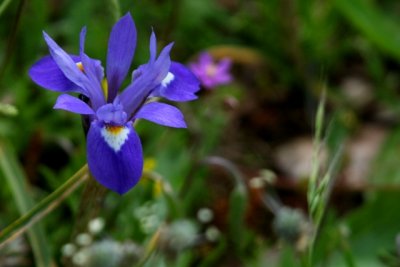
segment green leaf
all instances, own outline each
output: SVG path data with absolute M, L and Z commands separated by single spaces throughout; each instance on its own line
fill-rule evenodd
M 385 13 L 381 11 L 367 1 L 359 0 L 336 0 L 335 5 L 340 12 L 350 21 L 352 25 L 360 31 L 373 43 L 382 50 L 400 60 L 400 33 L 399 29 L 400 21 L 396 21 Z
M 369 195 L 365 205 L 349 215 L 345 219 L 345 223 L 349 228 L 348 240 L 349 250 L 357 266 L 368 267 L 377 267 L 386 266 L 380 261 L 379 256 L 383 253 L 395 250 L 396 246 L 395 240 L 399 230 L 398 223 L 400 220 L 400 214 L 398 211 L 398 204 L 400 200 L 398 192 L 384 192 Z M 350 266 L 346 264 L 338 253 L 332 259 L 330 263 L 323 266 L 341 267 Z
M 4 142 L 0 142 L 0 168 L 10 188 L 19 211 L 21 215 L 29 211 L 29 210 L 33 205 L 34 201 L 31 197 L 28 189 L 25 183 L 26 178 L 25 177 L 21 167 L 18 162 L 14 151 Z M 51 262 L 50 251 L 46 241 L 45 233 L 41 224 L 35 224 L 28 231 L 28 235 L 35 258 L 36 266 L 50 266 Z

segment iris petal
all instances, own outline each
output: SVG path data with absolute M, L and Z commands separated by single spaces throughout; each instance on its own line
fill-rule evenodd
M 108 102 L 112 102 L 117 94 L 119 88 L 128 72 L 135 52 L 137 35 L 135 25 L 131 15 L 128 13 L 120 19 L 114 26 L 111 32 L 108 45 L 107 62 L 107 76 L 109 92 L 108 95 Z
M 98 70 L 93 67 L 97 64 L 96 61 L 89 58 L 83 53 L 81 48 L 80 57 L 84 66 L 83 72 L 78 68 L 76 64 L 68 54 L 60 47 L 55 43 L 53 39 L 44 32 L 43 33 L 45 40 L 48 45 L 50 53 L 52 57 L 58 66 L 65 76 L 65 77 L 78 86 L 82 89 L 81 93 L 85 95 L 91 99 L 92 106 L 96 109 L 105 102 L 103 97 L 101 96 L 102 92 L 100 88 L 93 82 L 91 78 L 95 76 L 97 77 Z M 83 29 L 81 36 L 84 37 L 84 31 Z M 88 74 L 87 77 L 84 73 Z M 81 45 L 83 42 L 81 39 Z
M 31 67 L 29 71 L 29 75 L 34 82 L 40 86 L 50 90 L 61 92 L 76 92 L 83 93 L 82 89 L 68 79 L 60 69 L 54 60 L 51 56 L 46 56 L 38 61 Z M 70 56 L 74 63 L 80 62 L 80 56 L 71 55 Z
M 54 107 L 54 109 L 62 109 L 71 112 L 79 114 L 89 115 L 94 114 L 94 112 L 92 108 L 84 102 L 81 100 L 75 97 L 65 94 L 59 96 Z
M 96 80 L 100 81 L 101 83 L 104 77 L 104 70 L 101 64 L 101 61 L 96 59 L 93 59 L 89 58 L 93 67 L 93 72 Z M 86 55 L 84 52 L 85 41 L 86 35 L 86 27 L 83 27 L 80 34 L 80 55 Z
M 99 66 L 101 69 L 101 65 L 96 63 L 96 61 L 89 58 L 85 53 L 81 53 L 81 57 L 82 63 L 86 77 L 87 80 L 86 87 L 90 93 L 90 97 L 92 105 L 95 110 L 97 110 L 100 106 L 105 104 L 105 97 L 102 90 L 101 84 L 101 80 L 99 80 L 99 75 L 98 77 L 99 70 Z
M 53 59 L 56 63 L 65 76 L 72 82 L 81 88 L 85 91 L 84 81 L 85 77 L 83 73 L 79 69 L 76 64 L 72 59 L 62 48 L 57 45 L 54 41 L 47 33 L 43 32 L 44 38 L 49 48 L 50 53 Z
M 156 58 L 157 49 L 157 45 L 156 36 L 154 32 L 155 31 L 152 31 L 150 39 L 150 62 L 154 62 Z
M 160 96 L 172 101 L 179 101 L 177 102 L 189 101 L 197 99 L 196 92 L 200 89 L 198 80 L 190 70 L 183 65 L 176 62 L 172 62 L 169 73 L 163 81 L 160 86 L 153 94 L 153 96 Z
M 96 180 L 104 186 L 120 194 L 124 194 L 134 186 L 136 185 L 142 175 L 143 163 L 142 148 L 140 140 L 133 128 L 131 123 L 125 125 L 120 128 L 111 128 L 107 129 L 105 125 L 94 120 L 89 130 L 87 138 L 87 157 L 90 170 Z
M 186 124 L 184 120 L 184 117 L 180 110 L 173 106 L 167 104 L 156 102 L 152 102 L 143 106 L 138 112 L 135 116 L 135 118 L 140 119 L 145 119 L 161 125 L 166 126 L 177 128 L 187 128 Z
M 155 65 L 155 69 L 156 69 L 158 73 L 157 78 L 157 82 L 160 83 L 165 77 L 168 73 L 170 68 L 171 62 L 170 56 L 170 52 L 174 44 L 175 43 L 171 43 L 164 47 L 157 59 L 154 65 Z
M 164 48 L 155 62 L 149 61 L 147 64 L 140 66 L 140 70 L 141 74 L 121 93 L 120 99 L 123 106 L 125 110 L 128 115 L 132 114 L 137 111 L 155 89 L 160 85 L 163 80 L 167 75 L 171 65 L 171 62 L 169 54 L 172 48 L 173 43 L 171 43 Z M 151 44 L 151 49 L 153 49 L 153 44 Z

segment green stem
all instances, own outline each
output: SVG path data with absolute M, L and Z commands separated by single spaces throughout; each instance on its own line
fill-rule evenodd
M 80 233 L 82 233 L 86 231 L 88 223 L 94 218 L 98 216 L 100 209 L 103 205 L 104 200 L 105 196 L 108 191 L 108 189 L 101 185 L 91 176 L 86 185 L 83 193 L 81 199 L 78 210 L 77 219 L 72 236 L 73 239 Z
M 87 231 L 87 227 L 90 221 L 96 217 L 97 217 L 103 204 L 108 189 L 99 184 L 90 174 L 88 176 L 90 177 L 86 185 L 81 197 L 74 227 L 72 232 L 71 239 L 72 244 L 78 235 Z M 72 258 L 68 257 L 64 257 L 63 262 L 64 266 L 68 267 L 77 266 L 72 262 Z
M 67 197 L 78 188 L 79 185 L 89 177 L 88 172 L 88 168 L 87 164 L 86 164 L 60 187 L 40 202 L 26 214 L 15 221 L 0 232 L 0 248 L 17 237 L 23 233 L 31 226 L 52 211 Z

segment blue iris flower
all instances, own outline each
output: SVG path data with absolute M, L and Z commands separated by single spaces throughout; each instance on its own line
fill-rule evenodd
M 150 34 L 150 58 L 148 62 L 138 67 L 132 74 L 132 81 L 122 92 L 118 92 L 128 72 L 133 58 L 136 45 L 136 27 L 129 12 L 114 25 L 109 38 L 107 56 L 106 75 L 107 79 L 104 78 L 104 71 L 100 61 L 88 57 L 84 51 L 86 28 L 82 29 L 80 36 L 80 50 L 79 55 L 70 55 L 57 45 L 51 37 L 44 32 L 44 38 L 49 48 L 50 55 L 43 58 L 34 64 L 29 71 L 29 75 L 34 82 L 47 89 L 63 93 L 58 97 L 54 108 L 84 115 L 89 117 L 90 125 L 87 136 L 87 158 L 90 171 L 98 182 L 108 188 L 120 194 L 124 194 L 137 184 L 142 174 L 143 166 L 143 154 L 140 140 L 133 127 L 133 122 L 137 119 L 145 119 L 161 125 L 179 128 L 186 128 L 183 115 L 178 109 L 168 104 L 151 101 L 162 97 L 172 101 L 189 101 L 197 98 L 195 94 L 199 89 L 199 81 L 184 65 L 171 61 L 169 53 L 172 47 L 172 43 L 163 48 L 161 52 L 157 57 L 157 47 L 155 33 Z M 85 96 L 89 99 L 87 103 L 69 93 L 77 93 Z

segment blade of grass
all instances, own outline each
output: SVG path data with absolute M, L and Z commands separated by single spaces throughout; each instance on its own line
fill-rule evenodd
M 84 182 L 89 176 L 88 167 L 86 163 L 85 165 L 56 190 L 40 202 L 27 213 L 12 223 L 0 232 L 0 248 L 2 247 L 10 241 L 11 241 L 24 232 L 35 223 L 41 219 L 58 206 L 67 197 L 78 188 L 78 186 Z
M 315 247 L 323 219 L 326 212 L 327 205 L 335 182 L 335 178 L 339 167 L 343 152 L 343 145 L 341 144 L 336 148 L 332 155 L 328 160 L 328 165 L 325 173 L 322 173 L 322 168 L 324 164 L 320 159 L 321 149 L 326 142 L 323 138 L 324 123 L 325 115 L 325 104 L 326 94 L 324 90 L 321 97 L 318 108 L 315 121 L 315 128 L 314 143 L 312 163 L 312 168 L 308 186 L 307 198 L 310 217 L 314 227 L 308 249 L 308 259 L 304 262 L 305 266 L 313 267 L 314 247 Z
M 15 47 L 15 42 L 17 38 L 18 30 L 21 23 L 21 20 L 23 16 L 27 2 L 27 0 L 21 0 L 19 3 L 16 16 L 12 25 L 11 31 L 8 37 L 5 53 L 5 55 L 0 65 L 0 82 L 1 82 L 5 73 L 7 67 L 13 55 Z
M 110 0 L 109 4 L 110 2 L 111 11 L 115 21 L 116 22 L 120 19 L 121 15 L 121 10 L 119 2 L 119 0 Z
M 305 266 L 311 267 L 313 263 L 314 246 L 316 241 L 317 234 L 319 226 L 319 222 L 317 212 L 321 205 L 323 198 L 319 193 L 321 193 L 319 189 L 320 187 L 320 180 L 319 178 L 321 174 L 322 163 L 320 160 L 321 149 L 322 143 L 322 135 L 324 123 L 325 111 L 325 100 L 326 95 L 324 89 L 318 107 L 315 120 L 315 129 L 311 167 L 311 174 L 309 180 L 308 186 L 307 197 L 309 212 L 310 219 L 313 223 L 314 227 L 310 242 L 308 248 L 308 257 L 302 264 Z
M 325 93 L 323 93 L 320 102 L 318 106 L 315 122 L 315 133 L 313 147 L 314 147 L 312 157 L 312 166 L 311 173 L 308 186 L 308 194 L 307 192 L 308 203 L 313 203 L 316 194 L 318 179 L 320 173 L 321 165 L 320 158 L 322 138 L 322 133 L 324 121 L 325 107 Z M 314 213 L 314 209 L 312 205 L 310 211 L 312 217 Z
M 0 142 L 0 168 L 10 188 L 20 214 L 24 214 L 28 212 L 30 208 L 32 208 L 34 201 L 30 196 L 29 191 L 24 182 L 26 179 L 16 157 L 14 152 L 6 142 Z M 51 266 L 51 262 L 50 251 L 46 241 L 44 231 L 41 225 L 39 224 L 30 227 L 28 231 L 28 235 L 31 245 L 36 263 L 36 266 L 40 267 L 45 266 Z
M 1 3 L 0 8 L 0 17 L 2 14 L 11 2 L 11 0 L 5 0 Z

